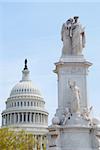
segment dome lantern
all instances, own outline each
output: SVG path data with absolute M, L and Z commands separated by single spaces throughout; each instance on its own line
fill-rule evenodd
M 28 81 L 29 79 L 29 73 L 30 73 L 27 66 L 27 59 L 25 59 L 25 66 L 22 72 L 22 80 L 20 81 Z

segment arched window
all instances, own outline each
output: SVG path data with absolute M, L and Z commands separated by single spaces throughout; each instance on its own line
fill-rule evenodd
M 28 102 L 28 107 L 29 105 L 29 100 Z
M 24 106 L 26 106 L 26 102 L 24 102 Z
M 19 102 L 17 102 L 17 106 L 19 106 Z
M 31 100 L 31 106 L 33 106 L 33 102 Z
M 21 107 L 23 105 L 22 101 L 21 103 Z

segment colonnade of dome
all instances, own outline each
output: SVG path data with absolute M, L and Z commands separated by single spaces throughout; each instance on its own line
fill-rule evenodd
M 22 112 L 18 111 L 20 112 L 5 113 L 3 113 L 2 118 L 2 126 L 14 125 L 18 124 L 22 124 L 29 123 L 30 124 L 31 123 L 36 124 L 43 125 L 43 126 L 48 124 L 48 121 L 47 114 L 45 114 L 38 112 Z

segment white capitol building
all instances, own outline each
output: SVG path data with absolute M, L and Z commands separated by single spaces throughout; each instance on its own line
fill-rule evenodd
M 35 138 L 38 139 L 38 137 L 41 141 L 45 139 L 48 131 L 47 129 L 48 127 L 48 113 L 45 108 L 45 103 L 44 99 L 41 94 L 39 90 L 32 82 L 29 77 L 29 71 L 27 67 L 27 60 L 25 60 L 25 66 L 22 72 L 22 80 L 13 87 L 11 91 L 10 96 L 7 100 L 6 103 L 6 108 L 2 113 L 2 127 L 8 127 L 13 128 L 16 130 L 24 129 L 25 130 L 34 134 Z M 41 150 L 42 148 L 42 142 L 41 144 Z

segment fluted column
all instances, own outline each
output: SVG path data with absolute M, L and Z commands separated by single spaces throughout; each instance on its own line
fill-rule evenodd
M 13 125 L 14 123 L 14 113 L 12 113 L 12 116 L 11 121 Z
M 13 113 L 13 125 L 15 122 L 15 113 Z
M 40 114 L 40 122 L 42 125 L 42 114 Z
M 29 121 L 31 124 L 32 120 L 32 113 L 30 111 Z
M 45 116 L 45 125 L 47 121 L 47 119 L 46 114 Z
M 10 113 L 9 115 L 9 125 L 10 123 Z
M 45 117 L 44 119 L 45 116 L 43 114 L 43 123 L 45 123 Z
M 6 125 L 6 115 L 4 115 L 4 125 Z
M 18 124 L 20 121 L 20 114 L 18 112 Z
M 41 123 L 41 114 L 39 112 L 39 123 Z
M 4 117 L 3 124 L 6 125 L 6 115 L 4 115 Z
M 39 113 L 37 113 L 37 123 L 39 123 Z
M 6 125 L 6 115 L 4 115 L 4 125 Z
M 46 124 L 46 116 L 44 114 L 44 124 Z
M 26 112 L 26 124 L 28 121 L 28 112 Z
M 32 112 L 32 123 L 33 121 L 33 116 L 34 114 Z
M 24 123 L 24 113 L 22 111 L 22 123 Z
M 42 115 L 42 122 L 44 125 L 44 115 Z
M 6 114 L 6 125 L 10 124 L 9 123 L 9 114 Z
M 24 111 L 24 122 L 26 122 L 26 113 Z
M 45 125 L 46 123 L 46 114 L 45 116 Z
M 14 125 L 16 122 L 16 113 L 14 113 Z
M 34 124 L 35 122 L 35 116 L 36 114 L 34 112 L 33 119 Z
M 5 125 L 9 124 L 8 123 L 8 118 L 6 113 L 5 115 Z
M 47 116 L 45 114 L 45 124 L 47 124 Z
M 38 114 L 38 122 L 40 125 L 40 114 Z
M 4 122 L 5 120 L 5 115 L 3 115 L 2 118 L 2 126 L 6 125 L 5 124 Z
M 11 124 L 11 120 L 12 114 L 10 112 L 10 119 L 9 124 Z
M 37 112 L 35 115 L 35 120 L 37 124 Z
M 45 123 L 45 114 L 44 116 L 44 125 Z
M 10 121 L 9 117 L 9 114 L 6 114 L 6 124 L 9 125 L 9 119 Z
M 43 115 L 43 121 L 45 125 L 45 115 Z

